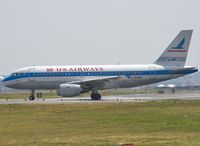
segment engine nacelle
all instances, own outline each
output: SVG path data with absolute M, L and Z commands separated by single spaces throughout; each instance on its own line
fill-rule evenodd
M 60 87 L 61 88 L 57 90 L 58 92 L 56 93 L 60 96 L 67 97 L 71 97 L 80 95 L 82 91 L 82 87 L 81 89 L 80 85 L 72 84 L 61 84 Z

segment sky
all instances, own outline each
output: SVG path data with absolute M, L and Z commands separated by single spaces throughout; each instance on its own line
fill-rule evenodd
M 153 63 L 160 55 L 178 33 L 183 29 L 192 29 L 194 30 L 186 65 L 193 65 L 199 67 L 200 63 L 200 11 L 200 0 L 167 0 L 163 1 L 159 0 L 0 0 L 0 74 L 7 74 L 19 68 L 36 65 L 72 65 L 95 64 L 146 64 Z

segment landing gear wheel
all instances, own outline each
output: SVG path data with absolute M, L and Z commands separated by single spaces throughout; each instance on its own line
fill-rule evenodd
M 94 100 L 100 100 L 101 99 L 101 95 L 97 93 L 92 93 L 91 95 L 91 99 Z
M 34 100 L 35 98 L 34 94 L 34 90 L 32 90 L 30 97 L 29 95 L 29 100 Z
M 30 100 L 34 100 L 36 98 L 34 96 L 30 96 L 29 99 Z

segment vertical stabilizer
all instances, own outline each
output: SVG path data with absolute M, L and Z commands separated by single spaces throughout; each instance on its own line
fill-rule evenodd
M 182 30 L 171 43 L 162 54 L 156 61 L 155 64 L 161 65 L 166 67 L 169 68 L 181 68 L 185 66 L 185 64 L 189 48 L 191 38 L 193 30 Z

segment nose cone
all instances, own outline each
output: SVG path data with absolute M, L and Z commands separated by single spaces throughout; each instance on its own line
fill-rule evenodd
M 8 81 L 9 76 L 5 77 L 6 76 L 2 76 L 1 75 L 0 80 L 3 84 L 4 86 L 9 87 L 9 85 L 7 81 Z
M 0 81 L 3 82 L 4 78 L 3 76 L 0 76 Z

